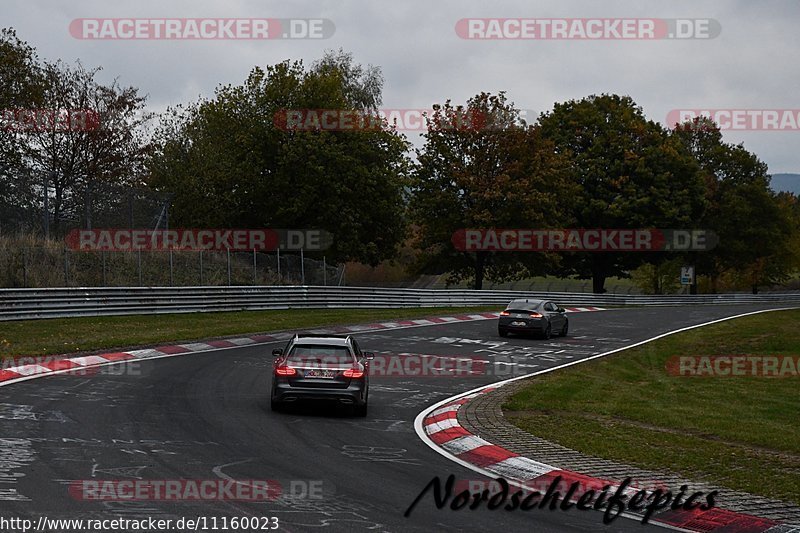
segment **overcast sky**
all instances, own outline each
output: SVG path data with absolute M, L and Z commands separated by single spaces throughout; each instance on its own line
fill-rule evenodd
M 631 95 L 651 119 L 665 123 L 670 109 L 799 109 L 800 0 L 753 1 L 749 0 L 682 1 L 628 0 L 510 0 L 495 2 L 468 0 L 314 0 L 282 1 L 140 0 L 136 2 L 111 2 L 107 0 L 73 0 L 69 2 L 38 0 L 1 0 L 0 26 L 11 26 L 46 59 L 81 60 L 87 67 L 102 66 L 104 82 L 117 76 L 122 84 L 138 86 L 153 110 L 211 95 L 218 84 L 241 83 L 253 66 L 271 64 L 287 59 L 317 60 L 327 49 L 345 48 L 361 63 L 380 66 L 385 77 L 384 108 L 424 108 L 448 98 L 458 103 L 481 91 L 505 91 L 518 108 L 539 112 L 551 109 L 554 102 L 605 92 Z M 180 18 L 321 18 L 333 20 L 335 31 L 331 38 L 320 40 L 79 40 L 70 35 L 69 23 L 76 18 Z M 624 18 L 715 19 L 721 26 L 721 34 L 713 39 L 669 40 L 468 40 L 458 37 L 454 27 L 460 18 Z M 725 131 L 726 141 L 742 143 L 769 164 L 771 173 L 800 172 L 800 129 L 784 131 Z

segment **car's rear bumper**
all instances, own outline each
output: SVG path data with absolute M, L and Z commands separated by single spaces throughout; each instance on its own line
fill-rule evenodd
M 291 402 L 301 400 L 320 400 L 337 401 L 341 403 L 361 405 L 365 404 L 365 395 L 366 385 L 362 384 L 352 384 L 346 388 L 329 388 L 293 387 L 287 383 L 278 383 L 273 387 L 272 400 L 276 402 Z
M 546 321 L 534 320 L 525 320 L 525 325 L 512 325 L 513 323 L 523 321 L 519 319 L 500 319 L 498 323 L 498 329 L 504 331 L 511 332 L 535 334 L 544 333 L 547 323 Z

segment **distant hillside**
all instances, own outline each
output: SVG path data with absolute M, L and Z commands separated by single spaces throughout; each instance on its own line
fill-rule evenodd
M 781 174 L 772 174 L 771 187 L 776 192 L 786 191 L 794 193 L 796 195 L 800 195 L 800 174 L 794 173 L 785 173 Z

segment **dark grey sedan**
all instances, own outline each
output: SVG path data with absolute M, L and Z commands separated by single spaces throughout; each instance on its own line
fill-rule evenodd
M 285 350 L 277 349 L 272 351 L 275 357 L 272 386 L 271 401 L 272 410 L 279 411 L 285 404 L 302 400 L 330 400 L 353 406 L 356 416 L 366 416 L 369 390 L 369 361 L 375 357 L 372 352 L 362 352 L 357 341 L 352 336 L 297 334 L 289 342 Z
M 569 323 L 565 310 L 551 301 L 534 299 L 518 299 L 511 302 L 504 311 L 500 313 L 498 324 L 498 335 L 505 337 L 510 333 L 527 334 L 537 335 L 548 340 L 552 335 L 567 336 Z

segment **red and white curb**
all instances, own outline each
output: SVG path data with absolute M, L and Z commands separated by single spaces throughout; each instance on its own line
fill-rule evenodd
M 744 316 L 787 309 L 774 309 L 742 314 L 676 330 L 621 348 L 526 375 L 517 377 L 474 389 L 439 402 L 420 413 L 415 420 L 415 429 L 419 437 L 433 449 L 454 462 L 491 478 L 503 477 L 511 485 L 524 489 L 538 490 L 543 493 L 556 477 L 561 476 L 564 489 L 559 489 L 563 495 L 568 486 L 577 481 L 583 492 L 591 489 L 596 491 L 609 484 L 615 491 L 621 482 L 605 480 L 562 469 L 522 456 L 485 440 L 471 433 L 459 424 L 457 416 L 459 409 L 476 397 L 518 380 L 532 377 L 605 356 L 659 339 L 680 332 Z M 691 511 L 661 511 L 651 519 L 650 523 L 684 531 L 708 533 L 754 533 L 767 532 L 776 533 L 788 531 L 787 526 L 776 521 L 714 507 L 704 512 L 699 507 Z M 652 490 L 665 487 L 659 482 L 649 482 L 644 486 L 632 486 L 623 492 L 629 497 L 641 489 Z M 629 518 L 642 519 L 635 514 L 625 514 Z
M 12 366 L 5 366 L 11 360 L 6 359 L 0 369 L 0 386 L 48 375 L 66 373 L 113 364 L 118 364 L 130 361 L 170 357 L 250 345 L 265 344 L 289 340 L 295 332 L 284 332 L 270 335 L 258 335 L 236 338 L 162 346 L 153 348 L 75 357 L 54 356 L 26 357 L 17 358 Z M 341 334 L 428 326 L 458 322 L 496 319 L 500 313 L 488 312 L 487 313 L 465 314 L 420 319 L 404 320 L 349 326 L 336 326 L 307 330 L 312 334 Z M 595 307 L 576 307 L 567 309 L 568 312 L 578 312 L 599 311 L 604 309 Z M 34 361 L 25 365 L 24 361 Z

